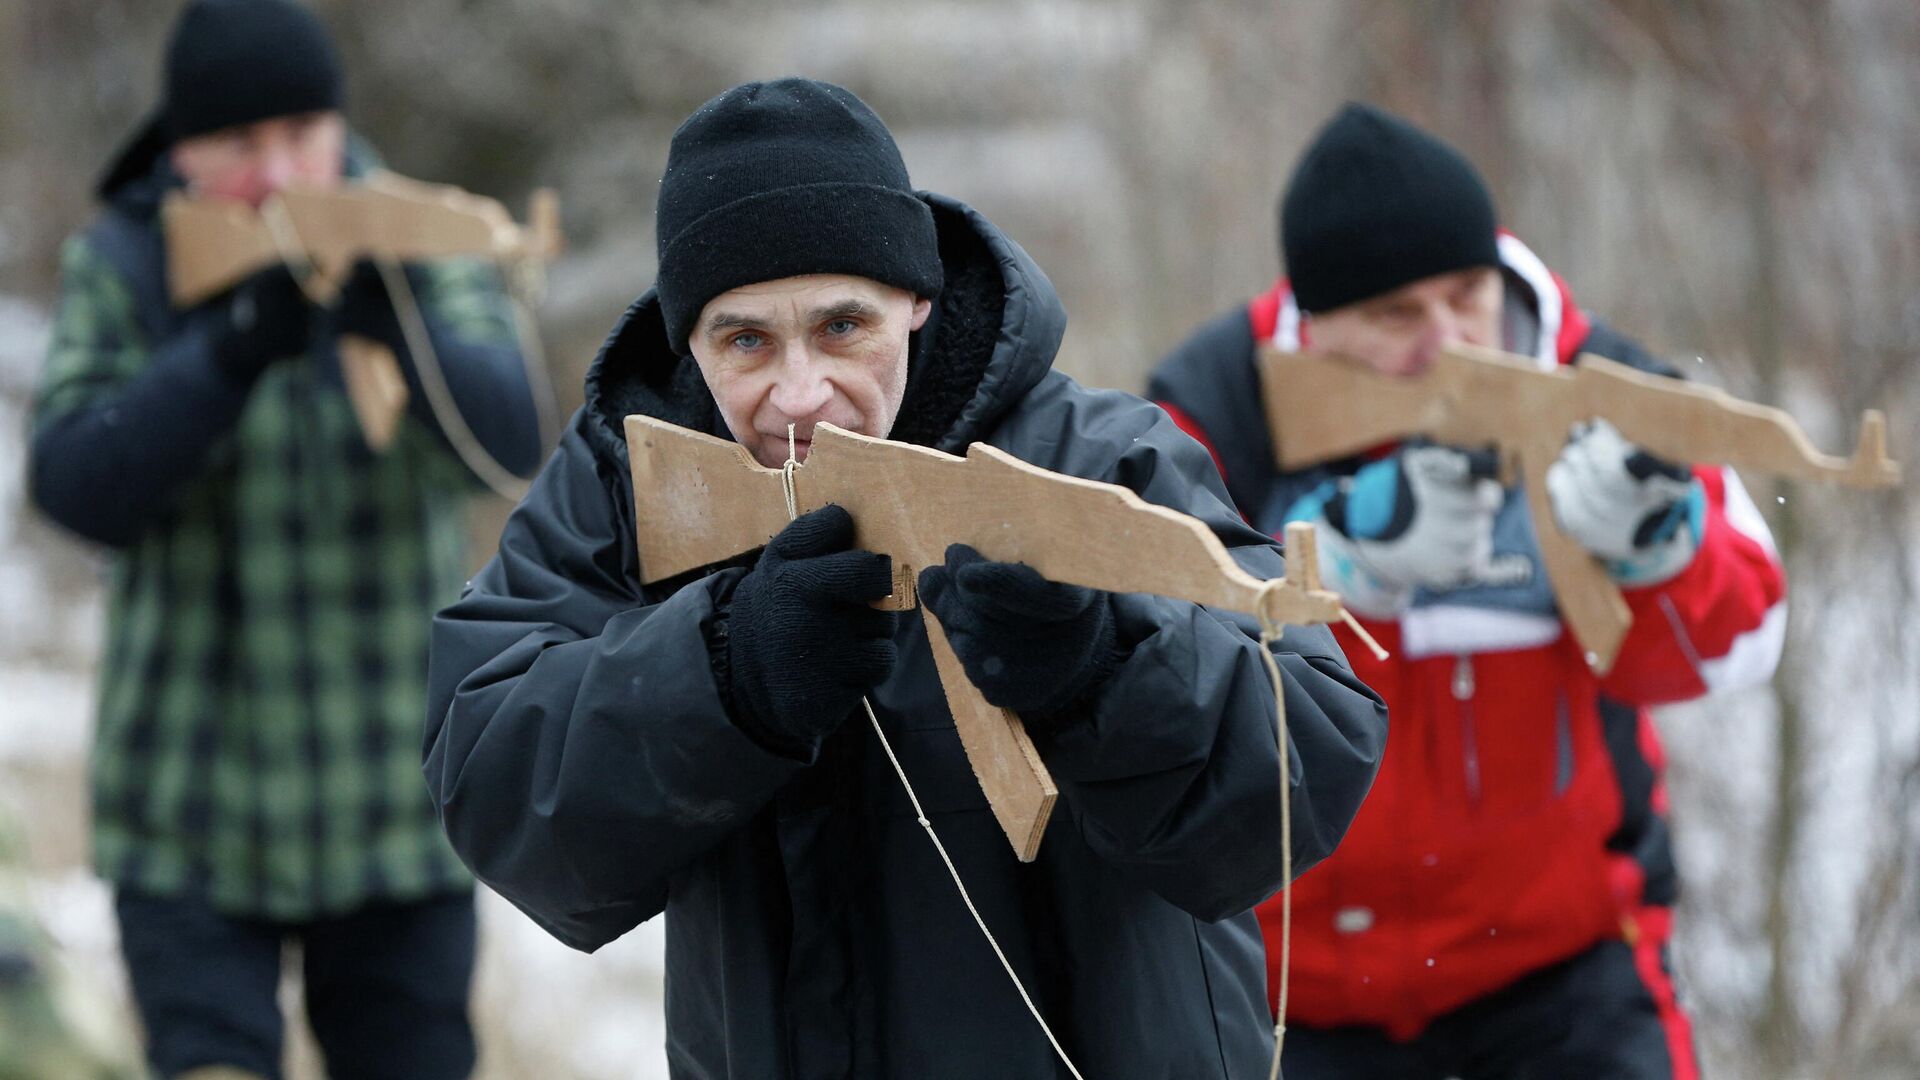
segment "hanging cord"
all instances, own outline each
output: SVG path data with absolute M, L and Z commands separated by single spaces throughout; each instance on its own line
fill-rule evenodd
M 1270 647 L 1281 637 L 1284 627 L 1267 616 L 1262 603 L 1260 652 L 1271 680 L 1275 701 L 1278 754 L 1282 865 L 1280 970 L 1275 1004 L 1274 1047 L 1268 1080 L 1279 1080 L 1290 979 L 1293 863 L 1291 831 L 1290 752 L 1281 671 Z M 1272 590 L 1281 584 L 1273 581 L 1265 589 Z
M 472 432 L 453 397 L 434 349 L 416 296 L 399 263 L 389 257 L 379 256 L 374 259 L 391 299 L 432 413 L 441 430 L 464 464 L 494 492 L 507 500 L 516 502 L 525 495 L 531 483 L 517 477 L 499 463 Z
M 893 767 L 913 808 L 917 823 L 923 828 L 945 866 L 967 909 L 1019 994 L 1027 1009 L 1041 1029 L 1058 1057 L 1076 1080 L 1085 1080 L 1043 1017 L 971 898 L 955 865 L 931 824 L 868 699 L 863 695 L 862 704 L 873 730 Z M 790 521 L 797 516 L 797 500 L 794 483 L 795 471 L 799 466 L 795 445 L 795 426 L 789 424 L 789 456 L 782 468 L 782 488 Z
M 259 216 L 265 225 L 281 260 L 287 267 L 297 286 L 312 305 L 324 307 L 331 301 L 319 284 L 314 265 L 290 215 L 279 198 L 275 197 L 266 200 L 259 208 Z
M 537 432 L 543 450 L 556 446 L 559 440 L 561 419 L 548 357 L 532 309 L 544 300 L 544 280 L 536 264 L 529 258 L 511 263 L 511 270 L 503 266 L 503 276 L 524 368 L 536 413 Z
M 1278 1080 L 1284 1039 L 1291 951 L 1293 853 L 1291 836 L 1290 757 L 1282 674 L 1270 648 L 1282 635 L 1285 626 L 1267 616 L 1262 602 L 1260 650 L 1274 693 L 1278 760 L 1283 884 L 1282 894 L 1281 971 L 1277 995 L 1274 1049 L 1269 1080 Z M 1030 1014 L 1043 1031 L 1058 1057 L 1076 1080 L 1084 1080 L 1040 1012 L 972 900 L 957 869 L 926 814 L 868 699 L 863 696 L 862 704 L 874 732 L 893 767 L 914 810 L 915 818 L 934 846 L 971 916 L 1012 982 Z M 781 470 L 783 496 L 790 521 L 799 515 L 794 476 L 801 463 L 797 459 L 795 426 L 788 424 L 789 454 Z M 1263 596 L 1284 587 L 1283 581 L 1272 581 L 1263 589 Z
M 517 503 L 531 485 L 502 466 L 477 438 L 461 413 L 447 383 L 415 293 L 396 259 L 377 254 L 372 260 L 381 274 L 436 423 L 466 467 L 500 497 Z M 545 353 L 525 297 L 535 291 L 528 276 L 503 274 L 519 350 L 536 414 L 537 433 L 543 449 L 557 443 L 558 413 Z M 314 264 L 284 203 L 274 197 L 261 205 L 260 214 L 280 256 L 311 303 L 324 306 L 332 299 L 322 294 Z

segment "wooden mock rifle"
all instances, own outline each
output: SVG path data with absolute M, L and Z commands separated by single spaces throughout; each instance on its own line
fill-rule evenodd
M 968 543 L 989 559 L 1025 562 L 1050 580 L 1107 591 L 1149 593 L 1257 616 L 1263 625 L 1332 623 L 1345 615 L 1338 596 L 1320 587 L 1310 524 L 1288 528 L 1286 578 L 1263 582 L 1240 567 L 1208 526 L 1193 517 L 1147 502 L 1125 487 L 1049 472 L 984 443 L 973 443 L 964 459 L 932 449 L 865 436 L 824 424 L 816 427 L 807 462 L 792 468 L 796 513 L 835 503 L 851 512 L 856 547 L 892 557 L 893 594 L 878 607 L 906 611 L 918 605 L 915 583 L 920 568 L 943 564 L 948 544 Z M 641 581 L 649 584 L 712 565 L 763 546 L 789 522 L 781 470 L 759 466 L 739 444 L 637 414 L 625 420 L 634 491 Z M 998 820 L 1021 862 L 1035 858 L 1058 790 L 1015 714 L 989 704 L 967 678 L 931 608 L 921 607 L 929 641 L 963 747 Z
M 170 294 L 176 306 L 184 308 L 203 302 L 265 267 L 286 262 L 314 302 L 330 302 L 359 258 L 375 258 L 387 264 L 462 256 L 487 258 L 499 263 L 509 284 L 524 294 L 538 293 L 545 267 L 561 250 L 557 199 L 549 189 L 537 190 L 530 203 L 528 225 L 517 225 L 499 202 L 452 186 L 424 183 L 379 170 L 357 181 L 333 189 L 289 188 L 271 197 L 257 211 L 242 203 L 171 193 L 162 204 Z M 351 334 L 341 340 L 342 371 L 350 399 L 369 447 L 380 452 L 391 444 L 407 399 L 407 385 L 393 354 L 383 345 Z
M 1560 609 L 1597 674 L 1609 672 L 1631 623 L 1631 611 L 1599 561 L 1558 528 L 1544 478 L 1576 423 L 1605 418 L 1629 441 L 1652 454 L 1676 462 L 1709 464 L 1855 487 L 1886 487 L 1898 484 L 1901 470 L 1886 454 L 1884 416 L 1870 409 L 1862 416 L 1858 447 L 1850 460 L 1820 453 L 1785 411 L 1741 400 L 1715 388 L 1654 375 L 1590 353 L 1573 365 L 1546 370 L 1527 357 L 1461 344 L 1443 349 L 1433 367 L 1416 377 L 1389 377 L 1345 358 L 1263 349 L 1259 361 L 1265 405 L 1279 469 L 1293 470 L 1416 436 L 1463 447 L 1496 446 L 1501 457 L 1503 482 L 1523 484 L 1546 571 Z

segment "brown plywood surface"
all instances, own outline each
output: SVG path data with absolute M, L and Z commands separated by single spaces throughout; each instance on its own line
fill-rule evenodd
M 1888 487 L 1899 482 L 1899 466 L 1885 455 L 1885 419 L 1875 411 L 1862 417 L 1859 445 L 1850 459 L 1818 451 L 1785 411 L 1740 400 L 1718 389 L 1652 375 L 1590 353 L 1575 366 L 1544 370 L 1529 358 L 1460 344 L 1443 350 L 1432 368 L 1416 377 L 1390 377 L 1339 357 L 1263 350 L 1260 360 L 1264 402 L 1280 469 L 1296 469 L 1416 435 L 1459 446 L 1498 446 L 1505 476 L 1525 489 L 1544 561 L 1563 615 L 1598 673 L 1609 671 L 1632 620 L 1625 601 L 1598 561 L 1557 528 L 1543 478 L 1577 422 L 1605 418 L 1628 440 L 1662 458 L 1860 487 Z
M 169 290 L 176 306 L 187 307 L 218 294 L 261 268 L 288 259 L 316 276 L 309 284 L 319 295 L 332 296 L 357 258 L 379 255 L 399 262 L 466 255 L 501 260 L 551 261 L 560 247 L 557 206 L 550 191 L 535 194 L 527 228 L 515 224 L 500 202 L 447 185 L 429 184 L 381 171 L 362 181 L 332 189 L 287 189 L 256 211 L 235 202 L 171 194 L 163 204 L 162 217 L 167 238 Z
M 798 513 L 832 503 L 847 507 L 856 525 L 855 545 L 893 558 L 898 594 L 888 607 L 911 607 L 908 586 L 920 568 L 941 563 L 949 543 L 968 543 L 990 559 L 1025 562 L 1051 580 L 1108 591 L 1151 593 L 1296 624 L 1332 622 L 1343 614 L 1337 596 L 1320 588 L 1312 559 L 1290 559 L 1287 579 L 1267 583 L 1241 569 L 1210 529 L 1195 518 L 1146 503 L 1126 488 L 1048 472 L 981 443 L 962 457 L 822 426 L 816 428 L 808 461 L 795 469 L 794 486 Z M 788 522 L 780 470 L 760 467 L 740 445 L 647 417 L 628 416 L 626 426 L 635 496 L 641 581 L 651 583 L 707 566 L 762 546 Z M 1015 715 L 990 705 L 968 681 L 931 616 L 928 633 L 962 742 L 1008 840 L 1024 861 L 1036 853 L 1057 790 Z

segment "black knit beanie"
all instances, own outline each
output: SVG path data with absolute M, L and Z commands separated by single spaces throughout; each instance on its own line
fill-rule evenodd
M 1475 168 L 1454 148 L 1396 116 L 1364 104 L 1349 103 L 1326 125 L 1305 152 L 1284 193 L 1280 209 L 1281 250 L 1295 298 L 1303 312 L 1323 312 L 1373 297 L 1425 278 L 1471 267 L 1499 265 L 1495 213 L 1489 191 Z
M 164 122 L 167 137 L 174 141 L 229 127 L 287 115 L 340 109 L 343 99 L 343 72 L 333 42 L 314 12 L 291 0 L 193 0 L 178 19 L 166 52 Z
M 864 277 L 931 299 L 944 282 L 931 210 L 914 193 L 897 146 L 880 119 L 855 94 L 835 85 L 798 78 L 738 85 L 703 104 L 675 131 L 657 202 L 658 295 L 671 347 L 684 355 L 699 314 L 713 297 L 740 286 L 808 274 L 838 273 Z

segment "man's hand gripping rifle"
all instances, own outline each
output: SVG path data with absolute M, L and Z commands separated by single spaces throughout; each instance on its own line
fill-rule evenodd
M 1858 448 L 1850 460 L 1820 453 L 1785 411 L 1740 400 L 1718 389 L 1649 374 L 1593 354 L 1584 354 L 1576 365 L 1545 371 L 1529 358 L 1460 344 L 1443 350 L 1433 367 L 1417 377 L 1390 377 L 1342 358 L 1264 350 L 1260 359 L 1264 399 L 1279 468 L 1289 471 L 1416 436 L 1463 447 L 1497 446 L 1504 481 L 1523 483 L 1544 562 L 1560 608 L 1596 674 L 1609 671 L 1632 621 L 1628 606 L 1599 562 L 1557 527 L 1545 476 L 1577 422 L 1605 418 L 1628 440 L 1651 454 L 1677 462 L 1711 464 L 1856 487 L 1887 487 L 1899 483 L 1900 467 L 1885 454 L 1885 418 L 1875 410 L 1863 415 Z
M 816 428 L 808 461 L 792 469 L 796 513 L 836 503 L 849 511 L 856 525 L 856 547 L 891 557 L 895 587 L 885 606 L 903 611 L 919 604 L 913 586 L 920 568 L 942 564 L 948 544 L 966 543 L 993 560 L 1024 562 L 1052 581 L 1112 592 L 1150 593 L 1253 615 L 1267 627 L 1334 622 L 1345 615 L 1337 595 L 1319 588 L 1311 525 L 1288 530 L 1287 577 L 1263 582 L 1240 567 L 1205 523 L 1145 501 L 1124 487 L 1051 473 L 977 442 L 964 458 L 921 447 L 853 434 L 824 424 Z M 650 584 L 726 560 L 765 545 L 789 520 L 781 470 L 761 467 L 737 444 L 636 414 L 625 420 L 636 504 L 641 581 Z M 960 738 L 999 822 L 1022 861 L 1034 859 L 1058 791 L 1016 716 L 987 702 L 969 681 L 930 608 L 921 607 L 939 673 Z

